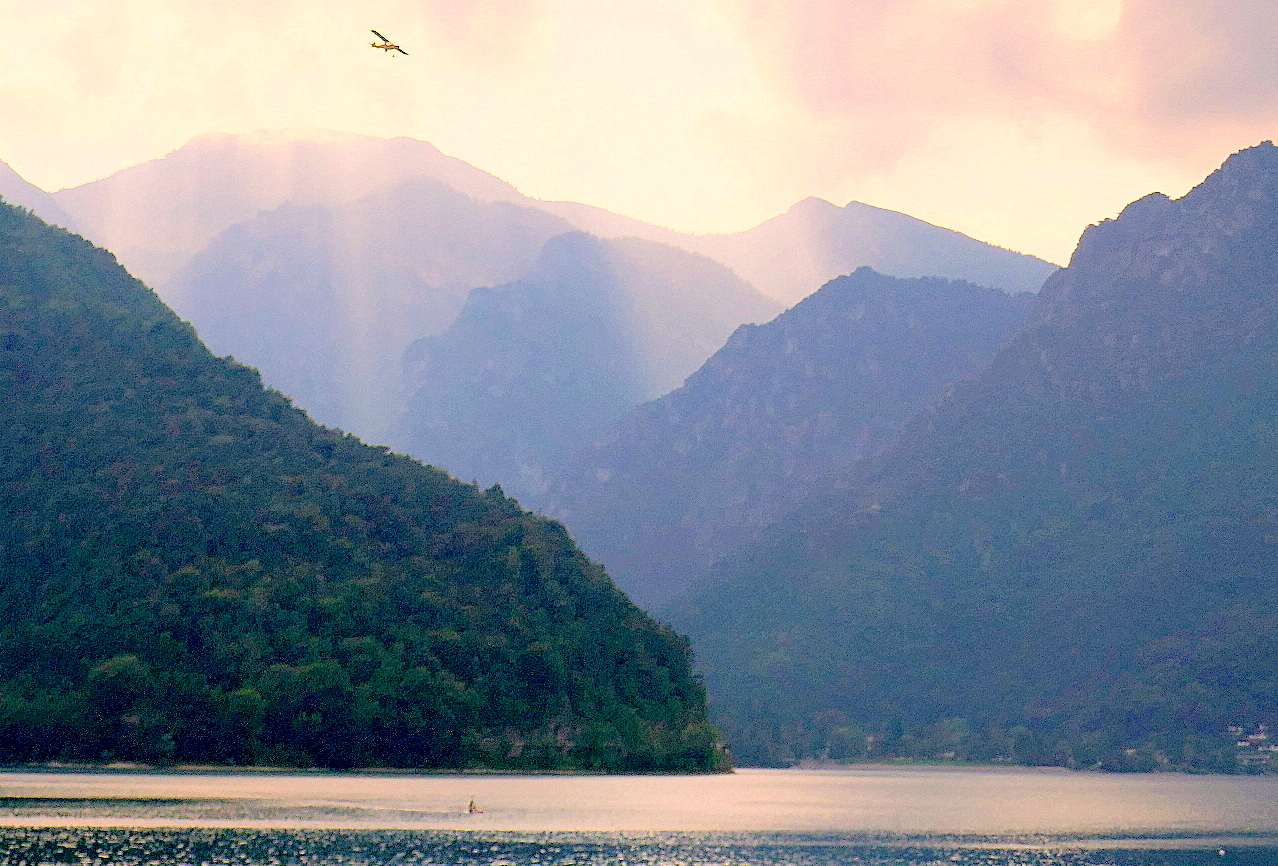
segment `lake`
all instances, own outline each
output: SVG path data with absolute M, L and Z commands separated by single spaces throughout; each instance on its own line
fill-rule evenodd
M 0 772 L 0 862 L 38 864 L 259 864 L 263 866 L 384 863 L 477 866 L 569 866 L 573 864 L 629 864 L 633 866 L 921 866 L 925 864 L 1175 866 L 1198 864 L 1278 864 L 1278 777 L 1091 774 L 1052 769 L 857 768 L 830 770 L 742 770 L 723 776 L 532 776 L 284 773 Z M 466 812 L 472 799 L 482 814 Z

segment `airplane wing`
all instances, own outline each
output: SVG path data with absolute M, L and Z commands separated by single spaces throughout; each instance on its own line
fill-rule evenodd
M 384 42 L 390 42 L 386 37 L 379 33 L 375 30 L 370 30 L 376 37 Z
M 395 50 L 396 50 L 403 54 L 407 56 L 409 54 L 408 53 L 398 46 L 395 46 Z

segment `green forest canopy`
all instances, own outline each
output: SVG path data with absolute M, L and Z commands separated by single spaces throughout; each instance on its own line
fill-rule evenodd
M 688 643 L 635 608 L 598 567 L 584 558 L 558 524 L 524 512 L 497 487 L 483 492 L 442 472 L 313 423 L 280 394 L 263 388 L 256 371 L 210 354 L 192 331 L 103 251 L 14 207 L 0 206 L 0 445 L 0 760 L 103 759 L 201 763 L 395 767 L 701 771 L 721 768 L 721 751 L 705 718 L 703 689 L 690 670 Z

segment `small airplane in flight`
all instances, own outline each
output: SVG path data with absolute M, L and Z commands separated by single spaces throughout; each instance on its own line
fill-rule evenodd
M 404 51 L 399 45 L 392 43 L 384 36 L 375 30 L 370 30 L 381 42 L 376 42 L 370 43 L 373 48 L 380 48 L 386 51 L 397 51 L 407 56 L 408 52 Z

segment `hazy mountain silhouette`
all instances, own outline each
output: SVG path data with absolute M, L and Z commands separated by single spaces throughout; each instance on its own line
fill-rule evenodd
M 164 157 L 121 170 L 107 178 L 53 193 L 55 199 L 79 224 L 90 239 L 111 250 L 124 265 L 150 285 L 163 289 L 170 277 L 224 229 L 284 204 L 338 204 L 358 199 L 416 177 L 433 179 L 480 201 L 519 201 L 523 197 L 506 182 L 440 152 L 429 143 L 401 137 L 390 139 L 323 131 L 265 131 L 242 135 L 212 134 L 201 136 Z
M 730 267 L 759 290 L 791 305 L 830 279 L 865 266 L 900 277 L 936 275 L 1014 291 L 1035 291 L 1054 266 L 900 214 L 854 202 L 842 209 L 819 199 L 808 199 L 750 231 L 723 235 L 688 235 L 581 203 L 529 199 L 495 176 L 443 154 L 428 143 L 405 138 L 386 139 L 323 131 L 288 130 L 236 135 L 203 135 L 165 157 L 122 170 L 107 178 L 52 194 L 85 231 L 146 281 L 162 289 L 171 275 L 224 229 L 284 203 L 346 203 L 418 176 L 438 181 L 482 202 L 502 201 L 534 206 L 564 219 L 578 228 L 604 238 L 637 237 L 703 254 Z
M 649 398 L 675 387 L 744 320 L 767 318 L 776 308 L 722 266 L 681 250 L 635 238 L 607 241 L 573 232 L 548 241 L 535 267 L 525 277 L 500 287 L 474 289 L 457 321 L 444 334 L 422 340 L 410 350 L 407 361 L 415 387 L 406 418 L 406 446 L 414 453 L 429 453 L 464 477 L 495 482 L 534 506 L 543 502 L 546 475 L 572 451 L 583 446 L 611 420 Z
M 948 229 L 941 228 L 900 213 L 855 202 L 841 208 L 819 198 L 807 198 L 785 213 L 743 233 L 699 236 L 688 247 L 729 266 L 759 290 L 789 305 L 797 302 L 830 279 L 865 266 L 895 277 L 937 276 L 998 288 L 1011 293 L 1036 291 L 1057 266 L 1033 257 L 995 247 Z
M 74 221 L 51 194 L 30 183 L 21 177 L 8 165 L 0 162 L 0 196 L 6 203 L 26 208 L 49 224 L 75 229 Z
M 320 421 L 387 443 L 405 407 L 404 352 L 414 340 L 443 331 L 454 321 L 472 287 L 505 283 L 525 274 L 548 239 L 573 229 L 568 223 L 536 209 L 502 202 L 479 202 L 446 185 L 419 177 L 352 202 L 339 204 L 285 204 L 226 229 L 169 281 L 163 295 L 176 311 L 193 323 L 211 349 L 261 369 L 265 379 L 294 399 Z
M 727 557 L 702 578 L 710 586 L 667 612 L 692 633 L 708 684 L 746 760 L 785 761 L 804 753 L 862 758 L 951 756 L 1122 768 L 1236 766 L 1228 725 L 1277 724 L 1273 685 L 1278 679 L 1278 587 L 1272 579 L 1278 528 L 1278 458 L 1273 425 L 1278 403 L 1278 149 L 1268 143 L 1239 153 L 1181 200 L 1153 194 L 1084 233 L 1069 267 L 1048 280 L 1032 323 L 980 373 L 911 421 L 895 444 L 861 472 L 847 491 L 806 507 L 773 527 L 763 542 Z
M 158 293 L 193 324 L 214 349 L 261 368 L 265 377 L 321 420 L 383 443 L 393 440 L 406 395 L 403 350 L 414 340 L 439 333 L 452 324 L 470 289 L 506 284 L 523 277 L 547 239 L 575 229 L 557 210 L 622 233 L 628 228 L 665 238 L 676 234 L 584 205 L 536 202 L 492 176 L 419 142 L 344 134 L 281 133 L 203 136 L 166 157 L 56 195 L 89 234 L 154 285 Z M 634 332 L 649 344 L 636 347 L 641 399 L 677 385 L 742 322 L 769 319 L 779 307 L 697 254 L 617 238 L 611 269 L 637 265 L 634 273 L 620 276 L 647 321 L 633 322 Z M 424 459 L 439 461 L 439 455 L 417 452 Z
M 639 604 L 655 609 L 686 590 L 697 572 L 806 499 L 847 485 L 857 464 L 886 444 L 913 413 L 940 395 L 950 384 L 985 365 L 1024 323 L 1029 296 L 1016 301 L 1000 291 L 937 279 L 897 280 L 864 268 L 834 281 L 767 324 L 742 326 L 682 387 L 627 414 L 573 460 L 551 485 L 546 506 Z

